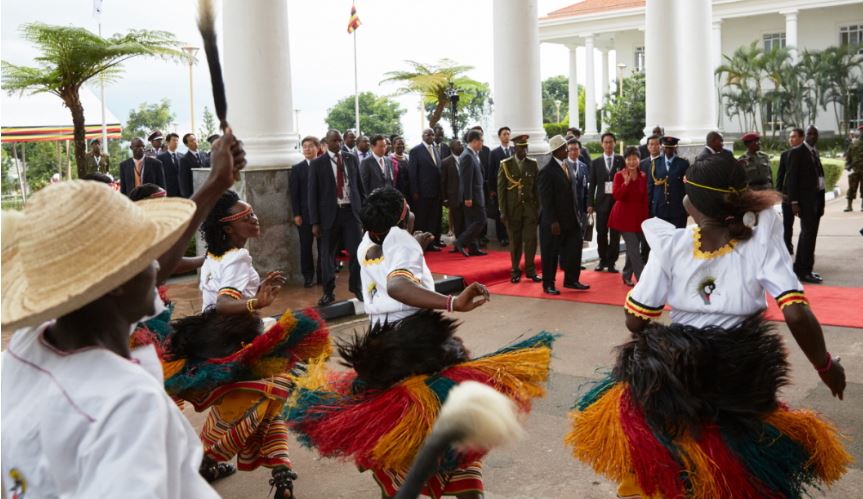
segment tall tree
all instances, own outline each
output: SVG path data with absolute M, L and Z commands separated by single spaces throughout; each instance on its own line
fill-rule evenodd
M 568 116 L 569 104 L 568 86 L 569 85 L 567 76 L 560 75 L 548 78 L 542 81 L 542 97 L 543 123 L 549 123 L 562 121 Z M 560 101 L 559 119 L 555 101 Z
M 454 86 L 460 97 L 456 108 L 456 128 L 460 131 L 458 135 L 460 135 L 470 127 L 483 122 L 485 118 L 491 114 L 492 108 L 490 87 L 485 83 L 481 83 L 479 88 L 474 87 L 466 88 Z M 426 102 L 425 105 L 426 114 L 431 126 L 435 126 L 430 122 L 437 105 L 432 102 Z M 451 105 L 448 105 L 446 111 L 443 116 L 449 121 L 451 127 L 453 119 Z
M 202 124 L 198 132 L 199 138 L 202 139 L 199 144 L 200 150 L 207 152 L 211 149 L 211 144 L 206 139 L 212 135 L 218 133 L 217 123 L 216 123 L 214 114 L 205 106 L 203 111 Z
M 847 134 L 849 125 L 847 117 L 852 98 L 852 93 L 859 93 L 863 84 L 863 56 L 859 52 L 859 45 L 846 45 L 826 48 L 821 54 L 823 65 L 826 87 L 822 95 L 822 105 L 832 104 L 837 126 L 837 132 L 842 136 Z
M 35 58 L 39 67 L 19 66 L 2 61 L 2 82 L 7 92 L 52 93 L 61 98 L 71 113 L 74 130 L 75 156 L 79 177 L 87 174 L 84 111 L 78 92 L 83 84 L 100 75 L 108 80 L 115 79 L 122 73 L 121 63 L 138 56 L 151 56 L 171 60 L 188 62 L 189 58 L 181 49 L 181 45 L 171 33 L 161 31 L 133 30 L 125 34 L 116 34 L 109 38 L 103 38 L 85 29 L 71 26 L 54 26 L 41 23 L 31 23 L 23 26 L 21 30 L 23 37 L 38 46 L 42 54 Z
M 404 61 L 413 69 L 406 71 L 392 71 L 385 74 L 386 78 L 381 83 L 393 82 L 399 83 L 403 86 L 396 91 L 396 95 L 418 94 L 422 96 L 424 104 L 433 104 L 434 108 L 429 118 L 429 126 L 433 127 L 439 122 L 445 110 L 450 105 L 447 90 L 452 86 L 467 92 L 482 92 L 487 86 L 464 75 L 474 67 L 466 65 L 459 65 L 449 59 L 442 59 L 436 64 L 425 64 L 414 61 Z
M 164 97 L 160 102 L 151 104 L 145 103 L 141 103 L 137 109 L 133 109 L 129 111 L 129 115 L 122 133 L 122 138 L 128 142 L 135 138 L 146 138 L 152 131 L 157 130 L 167 133 L 166 130 L 176 117 L 171 111 L 170 101 Z
M 646 126 L 645 102 L 646 102 L 645 78 L 643 72 L 635 72 L 633 75 L 622 80 L 622 98 L 615 94 L 605 95 L 606 101 L 602 109 L 605 123 L 609 129 L 616 133 L 618 139 L 622 139 L 628 142 L 637 142 L 643 135 L 643 131 Z
M 359 96 L 359 105 L 361 126 L 366 135 L 379 133 L 384 134 L 402 134 L 402 129 L 400 119 L 405 112 L 395 101 L 386 97 L 378 96 L 371 92 L 362 92 Z M 325 120 L 329 128 L 336 129 L 343 132 L 347 129 L 354 127 L 355 117 L 354 97 L 350 96 L 342 99 L 329 109 Z

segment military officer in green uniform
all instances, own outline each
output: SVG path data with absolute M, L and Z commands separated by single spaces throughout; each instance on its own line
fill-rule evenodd
M 510 237 L 510 249 L 512 265 L 511 282 L 518 283 L 521 279 L 520 261 L 523 252 L 525 263 L 525 275 L 535 283 L 542 282 L 542 278 L 537 275 L 534 261 L 537 247 L 537 233 L 539 209 L 539 202 L 537 178 L 538 172 L 538 163 L 527 156 L 529 135 L 519 135 L 513 139 L 515 146 L 515 154 L 501 161 L 497 179 L 497 192 L 501 221 L 506 224 Z
M 748 150 L 738 159 L 739 163 L 743 165 L 747 175 L 749 187 L 754 190 L 765 190 L 773 188 L 772 172 L 770 164 L 770 159 L 767 154 L 760 152 L 760 135 L 756 132 L 751 132 L 743 135 L 741 139 Z
M 94 172 L 109 173 L 109 156 L 101 151 L 101 139 L 95 138 L 90 141 L 90 150 L 85 155 L 85 160 L 87 164 L 87 172 Z
M 859 125 L 857 132 L 857 136 L 850 145 L 845 155 L 846 163 L 846 168 L 849 172 L 848 178 L 849 186 L 847 194 L 847 206 L 844 212 L 849 212 L 853 210 L 852 203 L 856 196 L 858 190 L 860 191 L 861 199 L 861 211 L 863 211 L 863 125 Z

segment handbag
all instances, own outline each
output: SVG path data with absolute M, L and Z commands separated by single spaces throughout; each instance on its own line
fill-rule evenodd
M 592 213 L 587 216 L 586 222 L 583 226 L 583 241 L 590 242 L 593 240 L 593 236 L 595 221 L 595 213 Z

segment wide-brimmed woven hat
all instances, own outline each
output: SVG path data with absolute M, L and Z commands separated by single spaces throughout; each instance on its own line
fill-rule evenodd
M 10 329 L 36 325 L 76 310 L 123 284 L 142 271 L 176 242 L 196 211 L 194 202 L 180 198 L 169 198 L 146 200 L 134 203 L 105 184 L 89 181 L 70 181 L 50 185 L 34 194 L 28 201 L 23 211 L 23 219 L 17 223 L 12 236 L 15 250 L 9 261 L 3 261 L 2 327 Z M 3 238 L 9 236 L 4 229 Z
M 554 135 L 549 141 L 549 152 L 553 152 L 567 145 L 567 141 L 563 136 L 559 135 Z

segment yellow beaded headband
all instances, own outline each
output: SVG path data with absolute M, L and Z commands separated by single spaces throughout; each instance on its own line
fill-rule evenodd
M 684 176 L 684 183 L 697 187 L 713 191 L 725 193 L 739 193 L 745 191 L 746 187 L 738 189 L 731 187 L 727 188 L 721 188 L 709 186 L 701 184 L 691 181 L 688 177 Z

